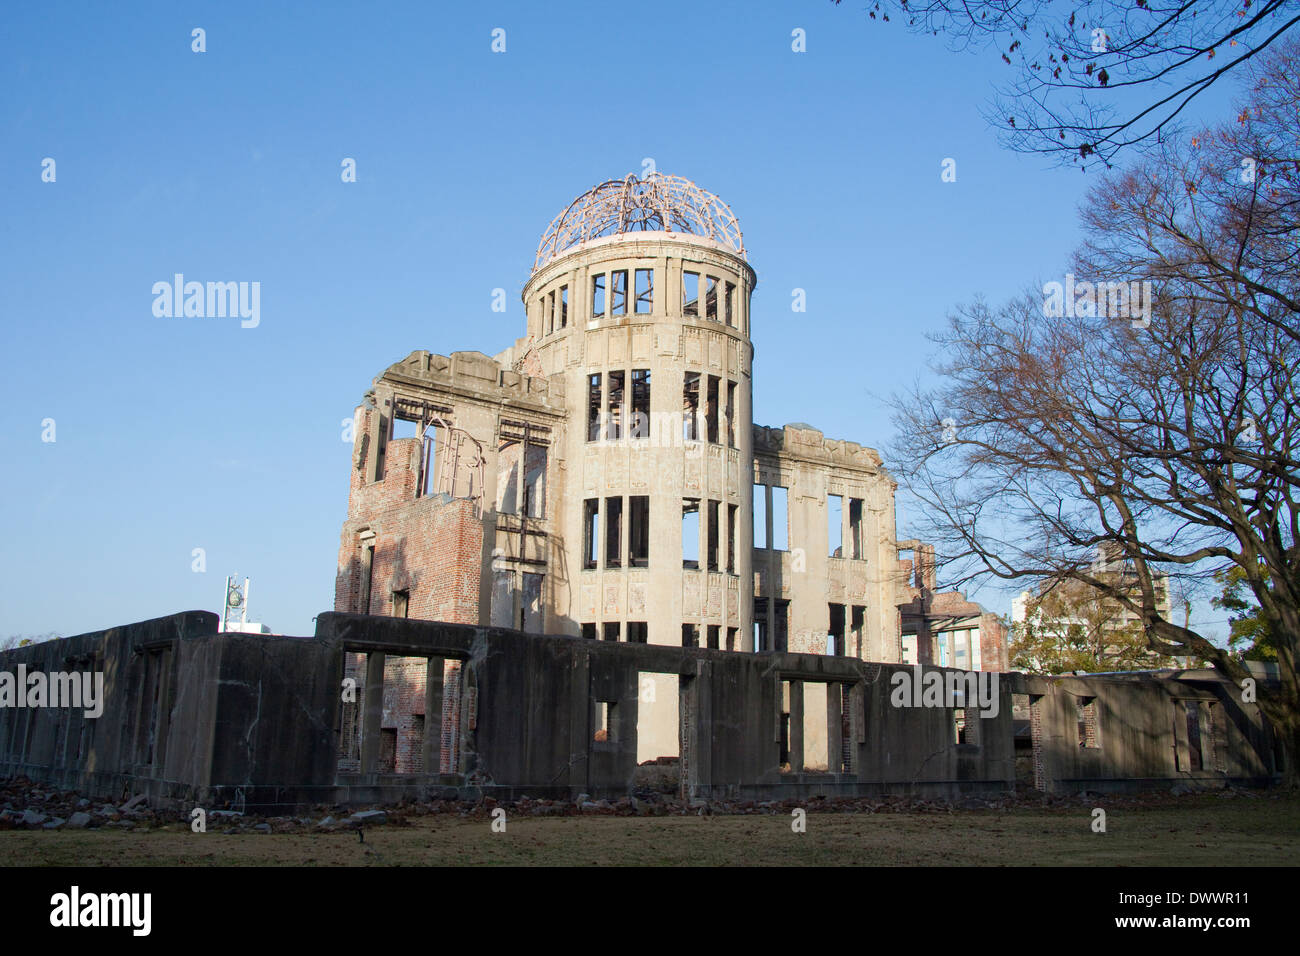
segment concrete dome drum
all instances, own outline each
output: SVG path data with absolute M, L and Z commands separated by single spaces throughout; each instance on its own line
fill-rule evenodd
M 685 178 L 652 172 L 642 179 L 630 174 L 622 180 L 611 180 L 594 187 L 578 197 L 552 221 L 540 240 L 532 272 L 536 272 L 553 259 L 575 246 L 592 239 L 639 231 L 682 233 L 704 237 L 729 248 L 744 258 L 743 238 L 736 218 L 729 206 L 718 197 Z

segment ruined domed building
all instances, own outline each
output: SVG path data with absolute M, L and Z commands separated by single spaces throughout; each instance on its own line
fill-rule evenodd
M 501 353 L 413 351 L 377 377 L 357 412 L 349 510 L 341 539 L 335 610 L 514 628 L 530 633 L 734 651 L 791 651 L 890 662 L 904 661 L 899 604 L 918 605 L 895 536 L 894 484 L 874 450 L 800 424 L 773 428 L 753 423 L 752 296 L 757 283 L 736 218 L 723 201 L 683 178 L 655 173 L 602 183 L 571 202 L 546 228 L 521 295 L 527 319 L 523 336 Z M 1000 631 L 969 631 L 960 667 L 1003 670 L 1006 647 Z M 938 664 L 935 641 L 924 631 L 921 649 L 905 656 Z M 674 680 L 658 678 L 657 694 L 675 695 Z M 639 749 L 652 757 L 672 743 L 661 740 Z M 401 745 L 392 745 L 386 762 L 402 766 Z
M 499 354 L 414 352 L 378 376 L 356 413 L 348 514 L 342 530 L 334 610 L 318 614 L 311 637 L 230 632 L 215 613 L 195 610 L 0 652 L 0 671 L 11 691 L 38 670 L 56 687 L 100 687 L 93 704 L 0 706 L 0 773 L 106 798 L 145 793 L 153 806 L 266 809 L 421 799 L 647 798 L 796 800 L 888 794 L 943 798 L 1028 788 L 1063 793 L 1182 786 L 1264 785 L 1279 779 L 1285 755 L 1257 703 L 1208 670 L 1045 676 L 1006 672 L 1005 636 L 997 618 L 955 592 L 937 593 L 933 548 L 895 535 L 894 485 L 875 451 L 798 424 L 771 429 L 752 423 L 754 274 L 736 220 L 724 203 L 682 179 L 653 175 L 605 183 L 577 198 L 547 228 L 523 291 L 525 334 Z

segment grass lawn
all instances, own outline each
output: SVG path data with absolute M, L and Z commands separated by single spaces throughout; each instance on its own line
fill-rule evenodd
M 149 830 L 0 831 L 0 864 L 99 867 L 142 865 L 616 865 L 804 865 L 903 866 L 907 865 L 1250 866 L 1295 865 L 1300 858 L 1300 795 L 1267 793 L 1230 799 L 1214 794 L 1195 795 L 1157 806 L 1117 806 L 1107 809 L 1106 833 L 1093 833 L 1091 805 L 1107 808 L 1105 797 L 1069 808 L 807 814 L 805 833 L 793 833 L 789 813 L 741 815 L 636 817 L 596 815 L 548 817 L 508 816 L 506 833 L 494 833 L 485 814 L 407 816 L 404 823 L 368 829 L 363 844 L 354 831 L 223 835 L 219 826 L 199 835 L 180 823 Z

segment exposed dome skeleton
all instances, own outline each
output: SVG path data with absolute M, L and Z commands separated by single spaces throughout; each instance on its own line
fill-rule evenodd
M 728 205 L 716 196 L 684 178 L 652 172 L 640 180 L 632 173 L 623 179 L 604 182 L 578 197 L 552 221 L 540 240 L 532 272 L 536 273 L 544 265 L 574 246 L 592 239 L 638 231 L 678 232 L 705 237 L 728 247 L 744 258 L 743 238 L 736 218 Z

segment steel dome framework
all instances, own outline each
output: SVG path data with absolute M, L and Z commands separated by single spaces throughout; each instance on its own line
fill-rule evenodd
M 630 174 L 622 180 L 611 180 L 594 187 L 577 198 L 552 221 L 540 240 L 532 272 L 536 272 L 550 261 L 576 245 L 597 238 L 639 231 L 677 232 L 706 237 L 732 249 L 744 259 L 745 254 L 742 235 L 736 218 L 728 205 L 716 196 L 684 178 L 652 172 L 642 179 Z

